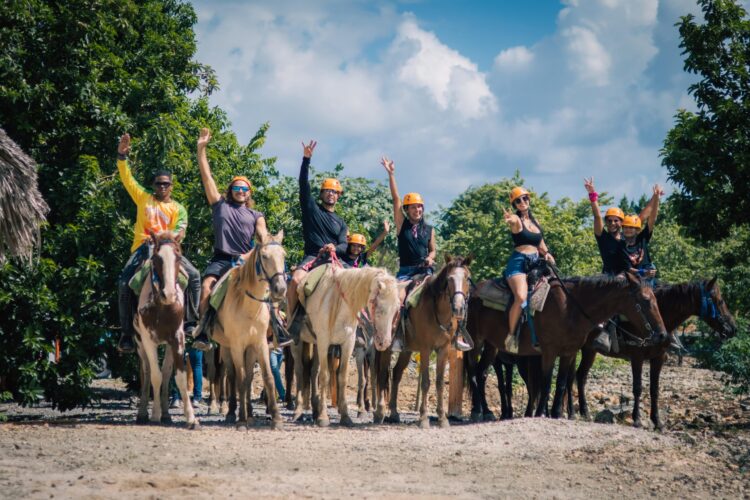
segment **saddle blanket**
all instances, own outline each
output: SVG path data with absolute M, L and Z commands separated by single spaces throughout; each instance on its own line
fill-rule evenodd
M 422 294 L 424 289 L 424 286 L 427 280 L 425 279 L 413 288 L 405 300 L 406 307 L 409 309 L 416 307 L 419 303 Z
M 151 272 L 151 260 L 148 260 L 135 272 L 128 284 L 131 289 L 138 297 Z M 187 289 L 188 277 L 184 269 L 180 268 L 180 272 L 178 276 L 178 283 L 182 290 Z
M 315 268 L 306 274 L 304 279 L 303 286 L 304 296 L 300 296 L 300 300 L 304 308 L 306 299 L 313 294 L 322 277 L 331 266 L 331 264 L 324 264 Z
M 493 279 L 485 282 L 477 288 L 477 296 L 481 299 L 484 306 L 501 311 L 505 312 L 513 297 L 512 292 L 504 279 Z M 550 286 L 546 278 L 538 280 L 530 292 L 529 299 L 530 308 L 532 312 L 538 311 L 542 311 L 549 292 Z
M 214 310 L 218 311 L 226 295 L 228 287 L 230 276 L 234 276 L 237 267 L 233 267 L 226 273 L 222 276 L 214 286 L 209 297 L 209 303 Z

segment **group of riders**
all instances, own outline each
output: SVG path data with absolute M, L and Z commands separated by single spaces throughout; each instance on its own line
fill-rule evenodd
M 214 252 L 201 278 L 198 271 L 185 256 L 181 256 L 181 266 L 188 278 L 185 294 L 185 335 L 194 337 L 193 346 L 203 350 L 210 349 L 209 329 L 201 327 L 207 322 L 198 320 L 210 315 L 209 297 L 217 281 L 235 266 L 242 264 L 254 245 L 254 234 L 267 231 L 264 214 L 254 209 L 251 180 L 244 176 L 234 176 L 223 194 L 219 192 L 210 170 L 206 149 L 211 139 L 210 130 L 203 128 L 197 142 L 198 165 L 207 200 L 211 208 L 214 234 Z M 303 156 L 299 177 L 299 188 L 304 246 L 304 257 L 294 268 L 287 290 L 287 312 L 293 313 L 298 304 L 297 289 L 305 275 L 315 267 L 337 261 L 344 266 L 365 267 L 373 251 L 382 243 L 390 229 L 388 221 L 384 221 L 383 230 L 368 249 L 365 235 L 349 232 L 343 219 L 335 213 L 336 204 L 343 193 L 341 183 L 335 178 L 324 178 L 316 201 L 309 182 L 310 161 L 317 143 L 311 141 L 303 145 Z M 131 254 L 118 280 L 119 314 L 122 333 L 117 347 L 122 353 L 135 351 L 133 319 L 134 295 L 129 285 L 138 268 L 151 257 L 151 234 L 170 230 L 179 242 L 184 239 L 188 223 L 187 212 L 183 205 L 172 199 L 173 177 L 170 171 L 158 170 L 152 178 L 152 191 L 148 191 L 135 180 L 129 166 L 130 136 L 124 133 L 119 142 L 117 165 L 120 177 L 137 210 Z M 650 259 L 648 248 L 659 208 L 661 188 L 654 185 L 652 198 L 639 215 L 627 215 L 617 207 L 609 208 L 602 220 L 597 195 L 592 178 L 584 181 L 594 217 L 594 231 L 603 264 L 602 273 L 614 275 L 627 271 L 636 272 L 652 283 L 657 270 Z M 512 210 L 504 209 L 504 218 L 510 229 L 514 250 L 507 263 L 504 276 L 514 298 L 508 313 L 510 333 L 515 331 L 527 306 L 528 289 L 527 272 L 541 258 L 554 265 L 555 261 L 545 242 L 542 228 L 532 214 L 530 193 L 522 187 L 514 187 L 509 194 Z M 396 183 L 394 162 L 384 156 L 381 162 L 388 175 L 398 244 L 399 266 L 397 277 L 399 281 L 414 282 L 433 274 L 437 253 L 435 229 L 424 220 L 424 201 L 419 193 L 409 192 L 401 200 Z M 296 314 L 289 324 L 273 330 L 279 345 L 286 345 L 298 338 L 303 314 Z M 469 350 L 474 346 L 466 331 L 460 324 L 452 340 L 458 350 Z M 608 353 L 614 329 L 603 328 L 596 342 L 597 349 Z M 402 349 L 404 340 L 397 330 L 391 349 L 397 352 Z M 408 287 L 401 290 L 402 302 Z

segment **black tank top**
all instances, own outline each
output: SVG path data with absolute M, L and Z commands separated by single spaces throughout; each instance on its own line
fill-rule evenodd
M 416 266 L 421 265 L 428 254 L 429 241 L 432 234 L 432 226 L 428 224 L 422 219 L 419 223 L 414 226 L 406 217 L 397 238 L 398 244 L 400 266 Z
M 538 224 L 535 224 L 540 232 L 536 233 L 529 231 L 525 225 L 522 220 L 522 230 L 518 233 L 511 233 L 512 240 L 515 247 L 526 245 L 530 245 L 538 248 L 543 238 L 542 231 Z

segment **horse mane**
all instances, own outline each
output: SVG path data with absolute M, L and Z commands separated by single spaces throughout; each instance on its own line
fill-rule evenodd
M 447 276 L 452 270 L 458 267 L 465 267 L 466 258 L 459 256 L 457 256 L 443 266 L 440 271 L 425 282 L 424 288 L 424 292 L 433 295 L 439 295 L 443 289 L 447 286 Z
M 329 291 L 327 292 L 335 296 L 339 294 L 345 295 L 347 303 L 354 305 L 357 310 L 351 311 L 355 318 L 359 310 L 356 306 L 361 304 L 363 308 L 369 299 L 373 281 L 381 275 L 385 277 L 389 276 L 385 269 L 376 267 L 366 267 L 362 268 L 334 270 L 332 273 L 326 272 L 317 287 Z M 341 300 L 333 300 L 330 307 L 329 320 L 332 326 L 339 314 L 341 305 L 345 301 Z M 395 288 L 395 277 L 393 284 Z
M 612 285 L 625 286 L 629 282 L 621 275 L 617 275 L 613 276 L 605 274 L 599 274 L 591 276 L 581 276 L 563 277 L 562 282 L 567 285 L 568 284 L 576 285 L 598 289 L 611 287 Z
M 237 288 L 241 288 L 244 283 L 249 290 L 249 288 L 251 283 L 255 281 L 257 276 L 255 263 L 256 261 L 256 253 L 258 250 L 257 246 L 251 250 L 245 263 L 238 267 L 237 266 L 236 276 L 231 278 L 231 282 L 230 284 Z M 234 299 L 241 302 L 244 298 L 244 291 L 240 289 L 235 295 Z M 226 295 L 230 295 L 228 291 Z

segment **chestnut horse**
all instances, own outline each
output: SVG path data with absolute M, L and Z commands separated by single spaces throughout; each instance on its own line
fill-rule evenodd
M 550 393 L 552 374 L 556 358 L 560 358 L 556 387 L 551 414 L 552 418 L 558 418 L 562 412 L 563 397 L 571 365 L 578 351 L 584 344 L 592 327 L 618 313 L 622 313 L 634 323 L 644 324 L 644 329 L 653 331 L 661 343 L 669 341 L 652 289 L 630 273 L 613 277 L 599 275 L 595 277 L 556 279 L 550 281 L 551 286 L 543 311 L 537 312 L 533 319 L 541 350 L 541 377 L 533 377 L 533 371 L 529 371 L 528 384 L 529 399 L 525 416 L 545 414 Z M 485 368 L 495 360 L 498 350 L 503 349 L 508 330 L 507 313 L 483 306 L 481 299 L 473 298 L 469 302 L 469 313 L 467 327 L 475 342 L 475 350 L 466 359 L 472 393 L 472 414 L 485 413 L 482 407 L 483 394 L 476 385 L 483 381 Z M 519 355 L 530 362 L 540 354 L 532 348 L 527 324 L 520 338 Z M 478 366 L 475 358 L 483 344 L 485 348 Z M 538 395 L 538 404 L 533 408 Z
M 398 389 L 401 378 L 413 352 L 419 352 L 422 360 L 420 364 L 421 382 L 420 428 L 429 428 L 429 420 L 427 412 L 427 397 L 430 385 L 429 374 L 429 358 L 432 351 L 437 351 L 436 380 L 438 422 L 441 427 L 449 427 L 444 402 L 444 384 L 447 355 L 460 320 L 464 319 L 466 312 L 466 303 L 469 293 L 470 265 L 472 258 L 452 257 L 446 255 L 446 264 L 438 274 L 428 277 L 423 285 L 422 294 L 418 304 L 408 310 L 408 320 L 405 337 L 405 345 L 392 371 L 392 385 L 389 404 L 390 413 L 388 421 L 396 423 L 400 421 L 397 405 Z M 377 387 L 377 404 L 374 417 L 375 423 L 382 423 L 385 418 L 385 399 L 388 388 L 388 371 L 390 367 L 391 353 L 389 349 L 377 353 L 375 362 L 378 368 Z
M 187 427 L 191 429 L 199 429 L 200 425 L 194 413 L 187 390 L 187 375 L 184 357 L 185 349 L 185 335 L 183 329 L 184 297 L 178 283 L 178 276 L 180 271 L 181 249 L 175 234 L 167 230 L 151 236 L 153 247 L 150 278 L 144 284 L 139 296 L 138 307 L 133 321 L 136 333 L 137 350 L 140 362 L 141 390 L 137 419 L 137 423 L 145 423 L 148 419 L 149 387 L 153 390 L 152 422 L 170 422 L 167 408 L 167 388 L 174 364 L 176 368 L 175 380 L 182 398 Z M 161 370 L 158 361 L 158 347 L 163 344 L 168 345 Z
M 691 316 L 698 316 L 716 331 L 722 339 L 733 336 L 736 330 L 736 323 L 722 297 L 716 278 L 708 281 L 656 286 L 654 291 L 667 331 L 672 331 Z M 660 374 L 667 355 L 668 345 L 664 344 L 654 345 L 643 340 L 648 339 L 650 335 L 639 322 L 620 324 L 629 334 L 619 344 L 619 352 L 606 354 L 607 356 L 630 360 L 632 370 L 634 405 L 632 418 L 634 426 L 638 427 L 642 425 L 640 415 L 640 402 L 642 387 L 641 377 L 644 360 L 650 362 L 650 377 L 651 419 L 656 429 L 661 429 L 662 425 L 659 415 L 658 399 Z M 588 336 L 588 340 L 582 349 L 582 357 L 576 374 L 580 414 L 588 418 L 589 414 L 585 394 L 586 379 L 597 354 L 592 345 L 600 330 L 592 330 Z M 568 404 L 569 416 L 573 414 L 572 391 L 569 391 Z M 572 371 L 569 380 L 569 389 L 572 385 Z M 633 334 L 637 338 L 629 338 Z

